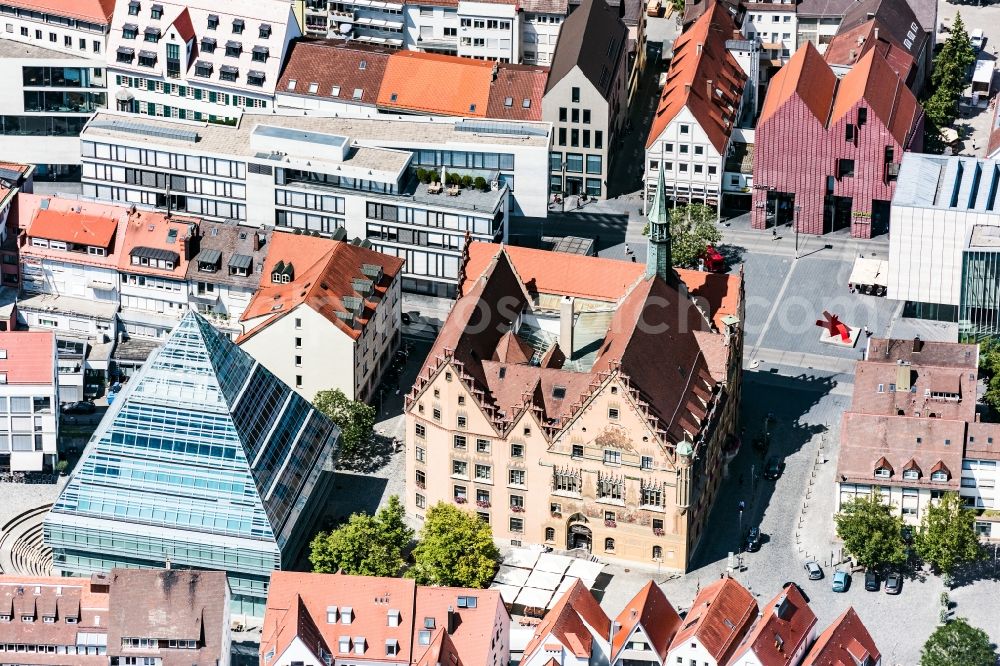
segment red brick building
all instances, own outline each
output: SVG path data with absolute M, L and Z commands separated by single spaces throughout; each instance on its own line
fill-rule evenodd
M 804 234 L 822 234 L 849 227 L 852 237 L 866 238 L 888 232 L 890 204 L 903 151 L 922 149 L 923 111 L 912 92 L 876 49 L 869 50 L 840 80 L 811 43 L 806 43 L 774 77 L 769 85 L 756 130 L 753 172 L 752 226 L 759 230 L 786 223 Z

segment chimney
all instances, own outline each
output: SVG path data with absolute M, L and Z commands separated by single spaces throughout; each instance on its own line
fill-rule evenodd
M 498 76 L 498 69 L 499 61 L 494 61 L 492 69 L 491 79 L 492 81 L 496 81 Z
M 691 90 L 691 84 L 689 83 L 685 83 L 685 93 L 687 93 L 689 94 Z
M 873 35 L 874 33 L 874 40 L 877 42 L 879 39 L 879 27 L 875 25 Z
M 696 52 L 699 57 L 702 53 L 703 49 L 703 43 L 699 42 L 698 44 L 697 42 L 697 48 Z
M 576 300 L 572 297 L 564 296 L 560 303 L 560 325 L 559 346 L 567 359 L 572 361 L 573 355 L 574 305 Z
M 896 392 L 909 392 L 911 389 L 911 365 L 907 362 L 900 360 L 897 365 L 896 380 Z
M 457 615 L 454 610 L 455 607 L 449 606 L 447 614 L 447 631 L 449 635 L 453 634 L 456 628 Z
M 919 336 L 914 337 L 912 345 L 912 353 L 919 353 L 922 351 L 923 343 Z
M 255 238 L 255 250 L 260 251 L 266 243 L 266 235 L 263 228 L 256 233 Z
M 706 79 L 706 98 L 710 100 L 712 99 L 713 85 L 713 79 Z

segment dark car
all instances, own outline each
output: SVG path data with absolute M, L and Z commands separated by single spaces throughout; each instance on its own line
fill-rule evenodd
M 746 550 L 749 552 L 756 552 L 760 550 L 762 543 L 762 536 L 759 528 L 755 527 L 749 531 L 746 543 Z
M 61 412 L 68 415 L 89 415 L 95 413 L 96 408 L 94 403 L 91 401 L 81 401 L 77 402 L 69 403 L 61 407 Z
M 864 582 L 865 591 L 876 592 L 880 590 L 880 579 L 878 573 L 872 570 L 865 571 Z
M 895 595 L 900 594 L 903 583 L 903 575 L 897 572 L 892 572 L 886 577 L 885 588 L 885 592 L 888 594 Z
M 777 480 L 782 474 L 785 468 L 785 463 L 776 457 L 772 457 L 768 459 L 763 475 L 765 479 L 772 480 Z

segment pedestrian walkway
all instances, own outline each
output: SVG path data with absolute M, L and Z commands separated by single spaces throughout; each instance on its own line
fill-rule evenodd
M 30 576 L 52 576 L 52 552 L 43 542 L 43 521 L 52 505 L 46 504 L 21 513 L 4 525 L 0 537 L 0 572 L 7 575 Z

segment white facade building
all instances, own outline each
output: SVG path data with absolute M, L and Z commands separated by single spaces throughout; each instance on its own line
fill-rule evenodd
M 121 0 L 116 5 L 109 44 L 109 82 L 118 110 L 148 115 L 232 123 L 244 109 L 270 109 L 273 105 L 274 91 L 289 41 L 301 34 L 289 4 L 280 0 L 242 0 L 222 4 L 208 0 L 189 0 L 181 1 Z
M 414 50 L 457 55 L 459 50 L 459 8 L 449 3 L 437 4 L 430 2 L 419 4 L 403 4 L 403 13 L 405 21 L 405 29 L 402 46 Z
M 890 212 L 888 298 L 906 302 L 905 312 L 913 316 L 957 322 L 962 286 L 962 255 L 974 226 L 1000 227 L 1000 209 L 995 194 L 1000 183 L 997 169 L 1000 162 L 966 157 L 947 157 L 906 152 L 903 156 Z
M 743 34 L 749 39 L 759 39 L 771 66 L 779 66 L 785 64 L 797 48 L 797 34 L 796 3 L 791 0 L 783 0 L 763 2 L 752 0 L 746 4 L 746 11 L 742 27 Z
M 58 429 L 58 383 L 55 334 L 45 331 L 0 332 L 0 449 L 0 471 L 7 472 L 53 471 L 58 457 L 57 443 Z
M 0 148 L 5 160 L 37 164 L 36 179 L 75 177 L 79 171 L 79 133 L 93 112 L 107 105 L 107 89 L 105 73 L 107 41 L 113 2 L 109 0 L 83 0 L 71 3 L 40 3 L 15 0 L 5 0 L 0 6 L 0 78 L 5 84 L 5 94 L 0 100 Z
M 385 120 L 245 115 L 237 127 L 169 122 L 162 120 L 127 121 L 119 114 L 101 113 L 83 133 L 83 196 L 102 200 L 166 208 L 168 200 L 174 211 L 216 219 L 232 219 L 256 229 L 263 225 L 288 231 L 301 230 L 332 236 L 341 228 L 346 236 L 368 238 L 377 250 L 405 259 L 403 290 L 445 296 L 454 292 L 466 231 L 476 240 L 506 241 L 508 214 L 512 209 L 525 215 L 546 214 L 545 173 L 549 126 L 541 123 L 509 123 L 474 121 Z M 483 177 L 490 185 L 485 192 L 471 189 L 436 193 L 413 176 L 417 167 Z
M 523 64 L 533 64 L 548 65 L 552 62 L 562 23 L 568 13 L 568 2 L 564 0 L 528 0 L 521 3 L 523 14 L 520 21 L 520 41 L 521 45 L 520 60 Z

